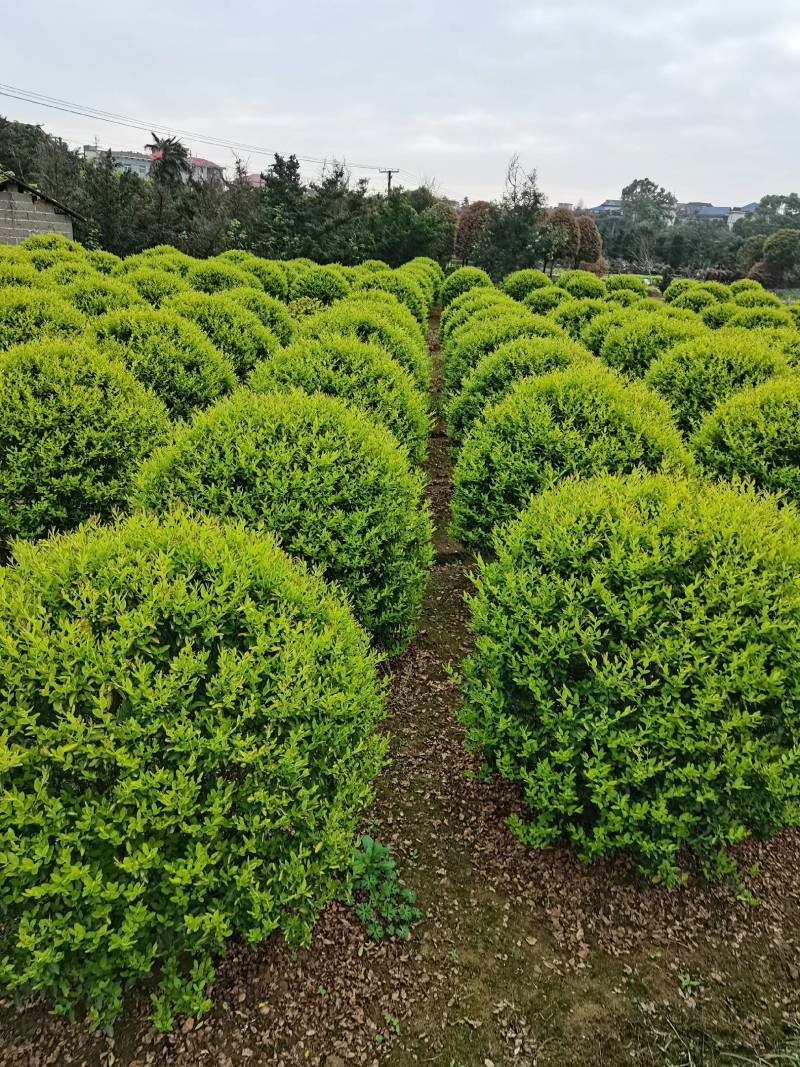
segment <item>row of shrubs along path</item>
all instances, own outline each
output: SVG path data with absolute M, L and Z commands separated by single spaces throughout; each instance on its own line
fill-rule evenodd
M 423 915 L 410 942 L 374 943 L 349 909 L 332 904 L 321 917 L 311 950 L 291 953 L 276 938 L 257 949 L 235 947 L 219 968 L 212 1013 L 202 1021 L 187 1018 L 167 1037 L 150 1032 L 145 989 L 126 1006 L 113 1038 L 89 1036 L 80 1023 L 51 1018 L 44 1007 L 3 1001 L 0 1016 L 0 1067 L 192 1065 L 307 1064 L 340 1067 L 345 1064 L 434 1064 L 442 1067 L 676 1065 L 800 1063 L 800 1032 L 792 1029 L 800 1011 L 800 833 L 788 830 L 767 844 L 749 843 L 741 850 L 742 864 L 758 872 L 747 884 L 759 903 L 738 900 L 727 887 L 696 882 L 672 894 L 639 882 L 623 857 L 584 867 L 566 847 L 534 851 L 516 843 L 502 819 L 516 807 L 514 791 L 481 779 L 479 759 L 465 752 L 456 718 L 457 688 L 451 674 L 468 646 L 464 593 L 470 560 L 447 536 L 450 478 L 449 446 L 439 421 L 430 441 L 429 489 L 437 523 L 437 561 L 428 590 L 421 633 L 410 649 L 391 665 L 390 718 L 392 762 L 378 782 L 378 799 L 365 830 L 394 849 L 404 878 L 417 892 Z M 437 318 L 431 322 L 432 351 L 438 371 Z

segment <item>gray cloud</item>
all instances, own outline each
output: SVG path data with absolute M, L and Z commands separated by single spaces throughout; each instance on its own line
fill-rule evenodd
M 34 10 L 17 4 L 4 13 L 4 82 L 176 127 L 214 134 L 285 152 L 402 167 L 410 174 L 436 176 L 442 189 L 457 198 L 498 195 L 509 154 L 518 150 L 526 166 L 536 167 L 550 199 L 592 202 L 617 193 L 626 181 L 646 175 L 668 186 L 680 197 L 730 204 L 800 187 L 800 145 L 795 133 L 800 92 L 800 3 L 796 0 L 768 0 L 758 5 L 737 0 L 678 0 L 646 10 L 638 0 L 540 2 L 456 0 L 366 6 L 355 0 L 188 2 L 146 0 L 114 6 L 79 0 L 66 8 L 55 0 L 40 0 Z M 72 141 L 135 147 L 144 139 L 138 133 L 0 98 L 0 112 L 38 123 Z M 233 154 L 197 142 L 191 148 L 229 165 Z M 252 169 L 267 165 L 268 158 L 251 153 Z

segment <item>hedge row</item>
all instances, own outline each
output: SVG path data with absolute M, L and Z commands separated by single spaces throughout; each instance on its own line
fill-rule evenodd
M 490 556 L 478 564 L 470 607 L 476 649 L 465 662 L 462 717 L 470 744 L 482 753 L 489 769 L 520 785 L 527 810 L 509 821 L 516 835 L 537 847 L 569 839 L 584 858 L 628 848 L 642 871 L 670 886 L 685 880 L 696 856 L 711 877 L 737 873 L 732 847 L 750 834 L 765 835 L 800 819 L 800 518 L 784 498 L 800 499 L 800 377 L 795 368 L 800 340 L 794 313 L 778 306 L 756 286 L 677 285 L 664 304 L 646 298 L 639 284 L 605 282 L 606 293 L 578 278 L 576 298 L 534 271 L 504 280 L 502 292 L 478 287 L 453 300 L 442 317 L 448 427 L 457 448 L 452 533 Z M 558 336 L 530 337 L 521 326 L 526 308 L 539 308 Z M 759 496 L 760 490 L 713 479 L 745 479 L 779 496 Z M 714 308 L 731 308 L 730 315 L 709 315 Z
M 279 266 L 236 252 L 200 264 L 166 247 L 117 262 L 53 237 L 0 256 L 0 537 L 6 566 L 0 570 L 0 728 L 5 789 L 0 821 L 6 867 L 0 893 L 5 939 L 0 981 L 5 988 L 47 994 L 60 1012 L 87 1004 L 90 1025 L 110 1025 L 132 980 L 155 978 L 153 1021 L 168 1029 L 176 1013 L 203 1014 L 216 957 L 233 935 L 254 943 L 279 930 L 291 944 L 306 944 L 321 907 L 348 889 L 355 833 L 385 749 L 377 730 L 385 700 L 370 639 L 386 653 L 402 651 L 415 629 L 432 556 L 432 529 L 420 470 L 429 422 L 423 386 L 431 379 L 423 325 L 443 281 L 438 266 L 422 259 L 396 271 L 377 263 L 347 271 L 296 261 Z

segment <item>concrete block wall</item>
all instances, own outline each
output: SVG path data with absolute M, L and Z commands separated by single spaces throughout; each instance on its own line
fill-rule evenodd
M 0 244 L 18 244 L 31 234 L 40 233 L 56 233 L 73 239 L 73 226 L 71 217 L 57 212 L 53 205 L 44 200 L 35 197 L 27 191 L 20 191 L 13 186 L 0 190 Z

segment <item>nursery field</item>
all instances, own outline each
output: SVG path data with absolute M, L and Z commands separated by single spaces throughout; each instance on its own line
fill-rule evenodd
M 232 253 L 197 261 L 165 245 L 123 260 L 50 236 L 0 253 L 0 1065 L 437 1064 L 443 1067 L 800 1064 L 800 309 L 747 280 L 724 285 L 676 279 L 662 295 L 636 276 L 521 270 L 497 283 L 470 266 L 447 275 L 425 258 L 393 270 L 376 260 L 350 268 Z

